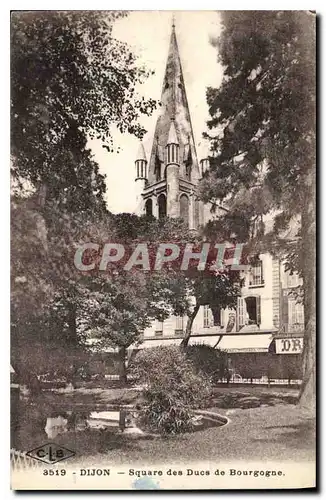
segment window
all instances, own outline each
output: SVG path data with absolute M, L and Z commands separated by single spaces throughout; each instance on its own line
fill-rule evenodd
M 304 307 L 302 303 L 297 303 L 295 299 L 289 299 L 288 302 L 289 322 L 290 325 L 300 324 L 304 324 Z
M 160 194 L 158 198 L 158 211 L 159 219 L 166 217 L 166 198 L 164 194 Z
M 216 307 L 211 307 L 211 309 L 213 320 L 213 325 L 223 327 L 224 325 L 224 316 L 223 312 L 225 312 L 218 306 L 214 306 Z
M 156 158 L 155 167 L 156 180 L 157 182 L 161 180 L 161 163 L 158 158 Z
M 187 225 L 189 225 L 189 200 L 187 196 L 188 195 L 182 194 L 180 198 L 180 216 Z
M 184 330 L 184 318 L 181 316 L 177 316 L 176 319 L 176 324 L 175 335 L 182 335 Z
M 204 308 L 204 312 L 203 327 L 206 328 L 213 326 L 213 322 L 211 310 L 209 306 L 205 304 Z
M 261 323 L 261 300 L 260 296 L 251 296 L 244 298 L 238 298 L 237 316 L 238 320 L 238 329 L 240 329 L 246 325 L 255 325 L 259 326 Z
M 259 260 L 254 264 L 251 266 L 249 282 L 249 286 L 259 286 L 264 284 L 263 275 L 262 261 Z
M 156 320 L 155 332 L 155 336 L 159 337 L 163 336 L 163 322 L 157 321 Z
M 147 216 L 152 216 L 153 210 L 152 211 L 153 207 L 152 199 L 148 199 L 146 202 L 145 207 L 145 211 Z
M 186 177 L 186 179 L 190 181 L 191 179 L 191 164 L 187 162 L 186 165 L 185 171 Z
M 300 283 L 301 281 L 297 273 L 290 274 L 290 271 L 287 271 L 287 288 L 297 287 L 302 283 Z

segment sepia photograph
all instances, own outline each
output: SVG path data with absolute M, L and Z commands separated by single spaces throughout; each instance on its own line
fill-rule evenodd
M 10 13 L 10 339 L 10 488 L 14 490 L 276 490 L 316 488 L 316 11 L 302 10 L 130 10 L 17 10 Z

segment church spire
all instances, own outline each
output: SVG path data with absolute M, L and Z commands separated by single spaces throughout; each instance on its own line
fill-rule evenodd
M 191 155 L 193 163 L 194 180 L 199 178 L 199 170 L 188 104 L 184 82 L 183 73 L 177 40 L 175 22 L 173 16 L 169 46 L 161 97 L 161 113 L 157 121 L 154 137 L 158 138 L 153 145 L 150 158 L 148 176 L 149 185 L 157 181 L 156 171 L 157 165 L 157 161 L 165 161 L 162 157 L 158 158 L 157 152 L 160 148 L 164 151 L 166 147 L 171 124 L 171 120 L 173 120 L 177 138 L 180 147 L 181 177 L 183 177 L 183 168 L 182 164 L 183 158 L 187 151 L 191 151 Z

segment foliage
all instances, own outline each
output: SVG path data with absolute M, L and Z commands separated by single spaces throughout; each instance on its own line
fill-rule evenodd
M 226 202 L 226 209 L 220 222 L 229 233 L 235 232 L 240 240 L 247 241 L 251 235 L 251 230 L 267 213 L 272 215 L 273 240 L 278 254 L 282 249 L 288 256 L 290 266 L 301 272 L 302 264 L 293 258 L 293 246 L 297 255 L 301 253 L 301 238 L 299 221 L 305 200 L 305 180 L 315 162 L 315 23 L 314 16 L 307 12 L 288 12 L 272 11 L 260 13 L 249 12 L 223 12 L 222 17 L 223 28 L 221 38 L 214 42 L 218 48 L 220 61 L 224 67 L 224 78 L 220 89 L 208 88 L 207 100 L 211 117 L 207 124 L 211 132 L 205 135 L 209 138 L 212 154 L 209 172 L 201 187 L 202 199 L 219 203 Z M 265 243 L 273 250 L 271 237 Z M 296 196 L 292 196 L 295 188 Z
M 176 346 L 161 346 L 140 351 L 133 362 L 131 372 L 138 382 L 146 385 L 143 394 L 145 400 L 144 423 L 150 428 L 163 434 L 178 434 L 191 429 L 192 425 L 193 409 L 204 406 L 211 393 L 211 389 L 209 381 L 195 371 L 193 365 L 182 350 Z
M 191 345 L 188 345 L 185 352 L 187 357 L 192 363 L 197 373 L 201 373 L 213 383 L 216 383 L 220 380 L 227 377 L 228 371 L 228 367 L 227 354 L 219 349 L 203 344 L 195 344 Z
M 216 229 L 227 234 L 226 239 L 232 232 L 238 241 L 249 241 L 252 253 L 267 251 L 285 260 L 287 269 L 296 271 L 303 277 L 305 316 L 304 378 L 302 386 L 302 394 L 309 385 L 310 394 L 314 392 L 315 378 L 315 251 L 316 231 L 315 208 L 315 154 L 316 149 L 315 138 L 315 14 L 308 11 L 231 11 L 222 13 L 222 35 L 214 43 L 218 48 L 220 61 L 224 68 L 224 77 L 220 87 L 207 89 L 207 100 L 211 117 L 208 124 L 210 131 L 206 136 L 209 140 L 211 149 L 210 168 L 200 186 L 202 200 L 211 201 L 216 209 L 224 205 L 215 224 Z M 308 406 L 315 404 L 310 400 Z
M 13 159 L 12 172 L 16 179 L 28 180 L 35 186 L 44 182 L 53 193 L 53 198 L 64 194 L 75 204 L 85 196 L 83 189 L 91 188 L 99 198 L 104 190 L 104 180 L 85 145 L 87 137 L 100 139 L 109 152 L 113 147 L 110 127 L 115 126 L 122 132 L 128 132 L 141 138 L 145 131 L 137 122 L 141 114 L 151 114 L 156 102 L 137 96 L 135 87 L 144 80 L 149 73 L 142 67 L 137 66 L 136 58 L 127 45 L 115 39 L 112 34 L 113 22 L 127 14 L 117 11 L 41 11 L 37 12 L 12 12 L 11 17 L 11 150 Z

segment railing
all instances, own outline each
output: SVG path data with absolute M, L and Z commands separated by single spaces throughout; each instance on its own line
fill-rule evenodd
M 11 448 L 10 453 L 10 460 L 12 469 L 19 470 L 33 469 L 41 467 L 41 465 L 38 461 L 27 456 L 26 452 L 19 451 Z
M 228 380 L 224 378 L 220 380 L 220 383 L 239 384 L 265 385 L 301 385 L 302 381 L 298 379 L 272 379 L 244 378 L 240 376 L 235 376 Z

